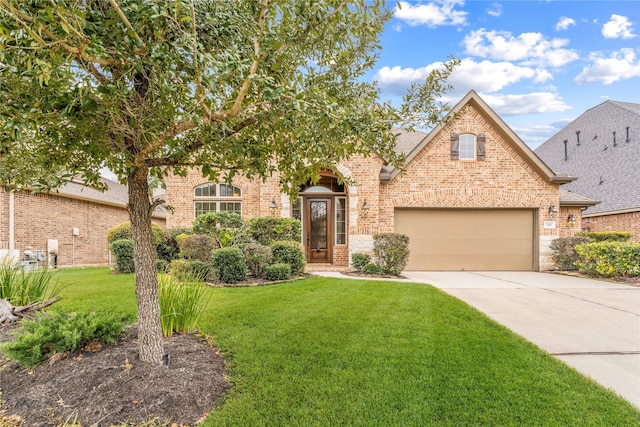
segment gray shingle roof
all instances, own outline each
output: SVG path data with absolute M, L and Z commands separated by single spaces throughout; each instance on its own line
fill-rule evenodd
M 64 197 L 79 199 L 98 203 L 126 208 L 128 201 L 128 190 L 126 186 L 102 177 L 101 181 L 107 185 L 107 190 L 103 192 L 91 187 L 85 186 L 81 183 L 76 181 L 72 181 L 67 183 L 58 189 L 56 193 Z M 153 217 L 166 218 L 166 210 L 162 207 L 158 207 L 154 212 Z
M 578 206 L 583 207 L 597 205 L 600 201 L 593 200 L 583 196 L 564 190 L 560 190 L 559 193 L 561 206 Z
M 535 150 L 536 154 L 554 171 L 579 177 L 576 181 L 563 185 L 562 189 L 602 202 L 587 209 L 583 215 L 589 215 L 622 211 L 640 210 L 640 104 L 610 100 L 588 110 L 577 118 Z M 565 160 L 565 139 L 567 148 Z M 627 143 L 627 127 L 629 137 Z

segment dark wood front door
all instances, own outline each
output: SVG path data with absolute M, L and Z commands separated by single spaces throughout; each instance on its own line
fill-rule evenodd
M 310 198 L 306 200 L 306 238 L 307 260 L 310 263 L 331 263 L 331 211 L 331 198 Z

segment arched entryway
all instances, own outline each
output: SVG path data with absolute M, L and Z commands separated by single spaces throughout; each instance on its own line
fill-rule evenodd
M 308 183 L 301 187 L 298 199 L 293 207 L 293 216 L 302 221 L 303 242 L 308 263 L 334 263 L 335 247 L 347 247 L 347 198 L 346 187 L 335 174 L 323 173 L 317 183 Z

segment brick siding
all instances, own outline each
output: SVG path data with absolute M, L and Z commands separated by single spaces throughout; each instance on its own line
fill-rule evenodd
M 595 232 L 602 231 L 623 231 L 630 232 L 633 234 L 630 241 L 640 242 L 640 211 L 608 215 L 603 215 L 592 217 L 582 218 L 582 229 Z

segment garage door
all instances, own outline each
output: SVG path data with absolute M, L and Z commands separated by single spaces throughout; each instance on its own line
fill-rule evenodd
M 410 236 L 410 256 L 406 270 L 534 270 L 534 214 L 532 210 L 522 210 L 472 209 L 468 210 L 440 209 L 395 209 L 395 231 Z

